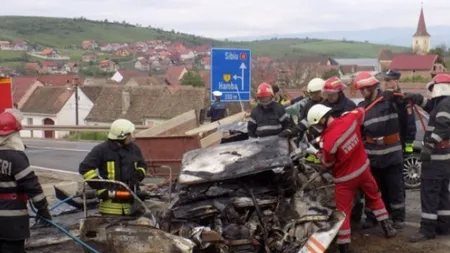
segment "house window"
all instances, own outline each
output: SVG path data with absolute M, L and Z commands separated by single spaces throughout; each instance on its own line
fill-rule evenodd
M 27 125 L 33 125 L 33 118 L 27 118 Z
M 414 41 L 416 42 L 416 45 L 418 45 L 418 40 Z

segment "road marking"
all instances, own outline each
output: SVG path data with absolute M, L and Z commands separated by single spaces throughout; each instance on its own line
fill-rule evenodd
M 57 169 L 55 169 L 44 167 L 39 166 L 31 165 L 32 168 L 35 168 L 41 170 L 57 172 L 63 172 L 68 174 L 79 175 L 79 173 L 70 171 L 63 170 Z
M 66 151 L 83 152 L 89 152 L 92 150 L 78 149 L 63 148 L 49 147 L 33 146 L 31 146 L 27 145 L 27 148 L 39 149 L 52 150 Z

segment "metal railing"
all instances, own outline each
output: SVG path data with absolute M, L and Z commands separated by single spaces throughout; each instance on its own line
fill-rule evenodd
M 108 132 L 109 130 L 109 126 L 86 126 L 64 125 L 24 125 L 22 130 L 47 130 L 47 131 L 51 130 L 55 131 L 84 132 Z M 144 130 L 150 128 L 147 126 L 136 126 L 136 130 L 139 131 Z

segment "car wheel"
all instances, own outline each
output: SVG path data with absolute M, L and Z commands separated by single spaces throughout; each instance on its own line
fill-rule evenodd
M 405 187 L 408 189 L 412 189 L 419 188 L 421 183 L 421 168 L 422 164 L 420 160 L 419 155 L 414 153 L 404 158 L 403 174 L 404 178 Z

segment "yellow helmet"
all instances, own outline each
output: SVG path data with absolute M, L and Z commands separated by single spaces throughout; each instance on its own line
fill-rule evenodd
M 116 119 L 111 125 L 110 130 L 108 134 L 108 139 L 115 140 L 123 140 L 125 139 L 135 131 L 135 126 L 131 121 L 124 119 Z

